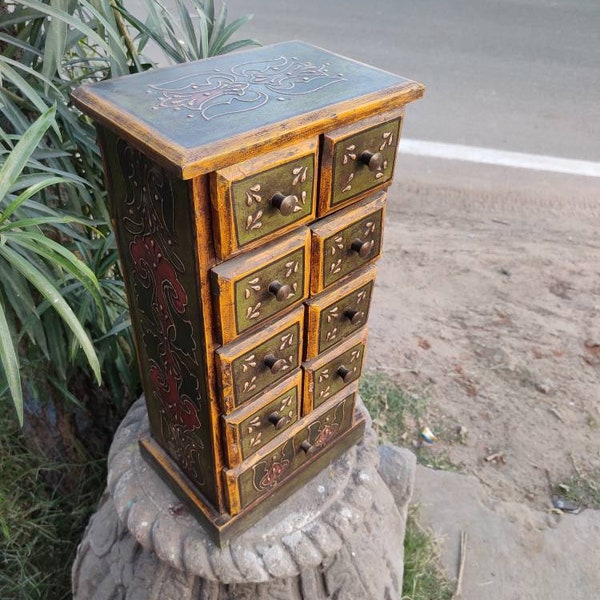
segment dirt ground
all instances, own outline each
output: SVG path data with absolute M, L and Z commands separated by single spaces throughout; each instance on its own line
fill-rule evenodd
M 501 170 L 445 161 L 424 162 L 404 157 L 397 169 L 395 185 L 390 189 L 384 248 L 371 314 L 368 367 L 385 371 L 408 388 L 419 391 L 428 401 L 423 425 L 428 425 L 439 438 L 432 450 L 440 462 L 476 476 L 498 499 L 528 503 L 537 508 L 549 507 L 548 475 L 555 484 L 581 470 L 600 467 L 600 183 L 594 180 L 514 170 Z

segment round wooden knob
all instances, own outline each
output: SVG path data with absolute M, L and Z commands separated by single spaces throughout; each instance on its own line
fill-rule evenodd
M 282 301 L 286 300 L 289 296 L 292 290 L 290 286 L 286 284 L 282 284 L 276 280 L 269 284 L 268 291 L 275 296 L 278 301 Z
M 350 247 L 354 252 L 358 253 L 361 258 L 366 258 L 370 253 L 373 247 L 373 241 L 365 241 L 357 239 L 352 242 Z
M 352 380 L 354 372 L 351 370 L 342 365 L 337 369 L 336 374 L 342 379 L 344 383 L 348 383 Z
M 365 151 L 360 154 L 359 160 L 364 164 L 372 171 L 377 171 L 381 169 L 383 162 L 383 155 L 379 152 L 373 153 L 369 151 Z
M 287 216 L 293 213 L 294 209 L 298 202 L 298 197 L 294 195 L 290 195 L 284 196 L 282 193 L 278 192 L 271 197 L 271 205 L 278 209 L 283 216 Z
M 274 425 L 275 429 L 280 430 L 288 424 L 290 420 L 288 417 L 281 415 L 276 411 L 275 411 L 268 416 L 268 421 Z
M 357 309 L 349 308 L 343 313 L 346 318 L 354 325 L 356 325 L 360 323 L 364 315 L 363 311 Z
M 300 444 L 300 448 L 307 456 L 311 456 L 315 454 L 317 452 L 318 448 L 310 443 L 307 439 Z
M 270 370 L 274 374 L 280 372 L 286 364 L 286 361 L 283 359 L 279 359 L 273 354 L 268 354 L 264 359 L 264 363 Z

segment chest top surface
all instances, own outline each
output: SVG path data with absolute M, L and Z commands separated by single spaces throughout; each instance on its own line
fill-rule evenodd
M 102 125 L 115 131 L 155 157 L 159 162 L 185 179 L 230 164 L 252 149 L 262 150 L 281 141 L 315 133 L 324 127 L 341 124 L 355 117 L 358 107 L 365 116 L 383 109 L 402 105 L 421 96 L 423 85 L 404 78 L 329 52 L 302 42 L 295 41 L 173 66 L 83 86 L 73 93 L 73 102 Z

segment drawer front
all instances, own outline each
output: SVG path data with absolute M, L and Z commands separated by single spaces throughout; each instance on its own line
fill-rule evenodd
M 382 192 L 375 196 L 317 222 L 311 228 L 311 294 L 317 294 L 351 273 L 378 259 L 381 253 L 384 215 L 386 194 Z
M 299 420 L 301 406 L 302 372 L 298 371 L 268 392 L 260 402 L 254 402 L 223 417 L 225 431 L 227 459 L 230 467 L 235 466 L 253 454 L 281 433 L 285 431 Z
M 295 427 L 288 431 L 289 436 L 282 443 L 275 440 L 263 448 L 261 452 L 234 468 L 225 471 L 230 513 L 236 514 L 279 486 L 292 476 L 294 471 L 307 462 L 315 458 L 337 438 L 351 427 L 353 420 L 356 386 L 333 398 L 309 416 L 300 420 Z
M 316 176 L 318 139 L 313 139 L 244 162 L 218 171 L 211 175 L 211 187 L 213 202 L 213 217 L 216 254 L 222 260 L 233 254 L 265 243 L 300 225 L 314 219 L 316 208 Z
M 379 116 L 330 132 L 324 136 L 322 164 L 322 181 L 319 202 L 319 216 L 323 216 L 344 206 L 358 197 L 389 183 L 392 177 L 401 125 L 400 115 L 382 123 L 383 116 Z
M 216 351 L 217 374 L 221 389 L 220 399 L 224 412 L 228 413 L 289 375 L 301 364 L 303 347 L 303 332 L 304 314 L 302 308 L 298 308 L 279 322 L 268 327 L 256 334 L 245 337 Z
M 367 322 L 376 271 L 375 267 L 371 266 L 358 276 L 349 282 L 329 292 L 325 292 L 307 302 L 306 347 L 306 360 L 313 358 L 341 342 L 364 326 Z
M 288 235 L 279 242 L 270 244 L 266 247 L 229 260 L 211 269 L 211 281 L 222 344 L 227 344 L 238 336 L 284 310 L 300 303 L 308 296 L 309 258 L 309 230 L 302 226 L 299 231 Z
M 361 331 L 337 347 L 310 361 L 303 363 L 304 381 L 303 414 L 306 415 L 336 394 L 357 380 L 361 375 L 365 352 L 367 330 L 363 327 Z

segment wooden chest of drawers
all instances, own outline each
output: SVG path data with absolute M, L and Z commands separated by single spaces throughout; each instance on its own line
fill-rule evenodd
M 422 96 L 424 86 L 297 41 L 154 71 L 79 88 L 72 101 L 96 121 L 104 161 L 112 214 L 128 293 L 152 435 L 141 442 L 143 453 L 221 544 L 242 531 L 361 438 L 366 418 L 356 406 L 356 391 L 365 352 L 367 320 L 377 261 L 381 251 L 387 185 L 391 182 L 405 104 Z

